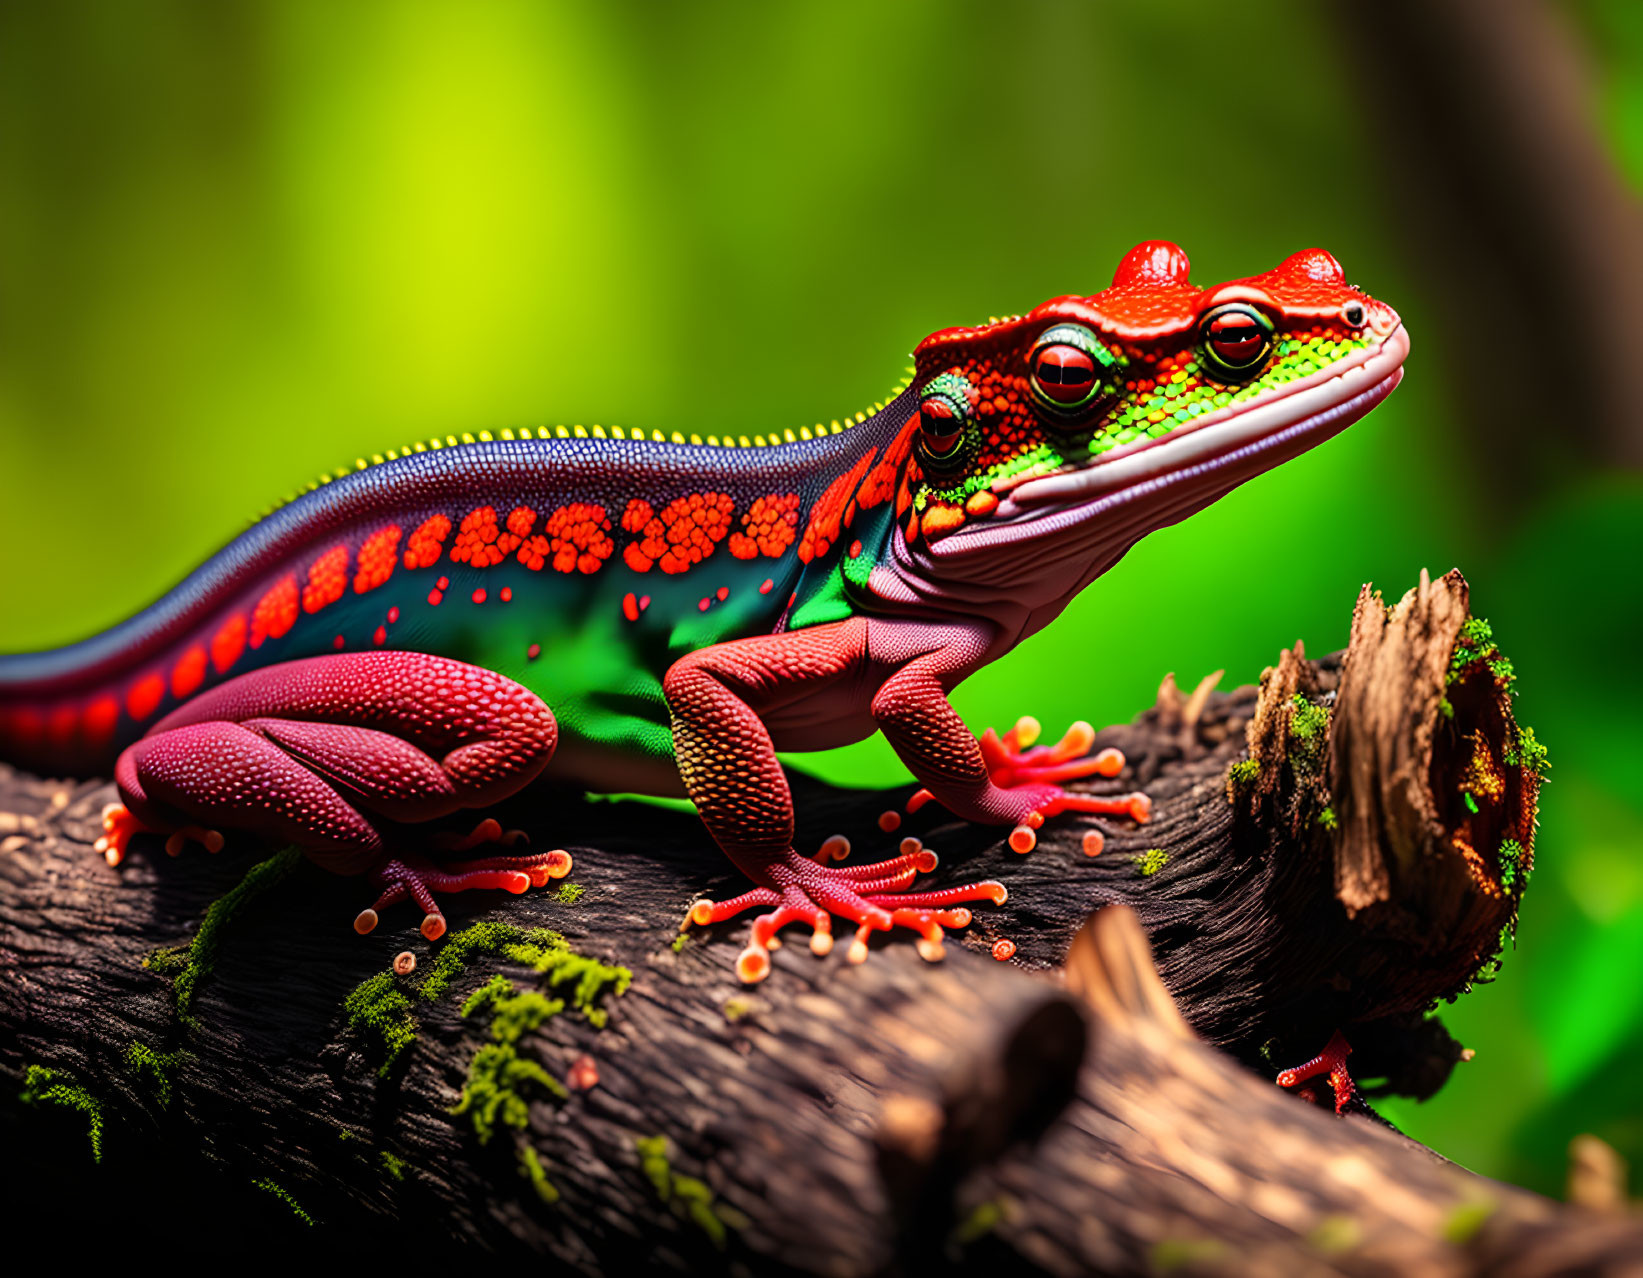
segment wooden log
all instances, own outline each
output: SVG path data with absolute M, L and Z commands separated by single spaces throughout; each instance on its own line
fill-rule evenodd
M 0 772 L 0 1069 L 29 1100 L 0 1106 L 12 1211 L 43 1232 L 93 1217 L 76 1249 L 245 1247 L 422 1260 L 456 1244 L 543 1257 L 587 1273 L 642 1268 L 865 1274 L 934 1264 L 1149 1273 L 1176 1264 L 1249 1272 L 1235 1263 L 1252 1248 L 1279 1263 L 1366 1272 L 1461 1272 L 1467 1264 L 1586 1254 L 1604 1260 L 1637 1237 L 1624 1220 L 1592 1228 L 1551 1203 L 1473 1178 L 1390 1133 L 1334 1118 L 1272 1087 L 1273 1072 L 1315 1053 L 1338 1027 L 1389 1087 L 1429 1092 L 1448 1074 L 1460 1048 L 1420 1013 L 1471 979 L 1482 957 L 1471 938 L 1410 937 L 1396 911 L 1422 909 L 1420 875 L 1386 874 L 1385 897 L 1352 913 L 1340 883 L 1377 882 L 1368 825 L 1318 821 L 1318 804 L 1343 777 L 1366 794 L 1382 782 L 1356 765 L 1354 672 L 1412 683 L 1399 695 L 1440 715 L 1454 635 L 1431 625 L 1416 660 L 1307 662 L 1297 647 L 1260 688 L 1184 695 L 1168 679 L 1148 714 L 1098 735 L 1129 753 L 1133 774 L 1096 788 L 1124 790 L 1140 782 L 1155 799 L 1155 820 L 1109 826 L 1104 849 L 1083 852 L 1088 821 L 1049 822 L 1031 856 L 927 808 L 890 837 L 876 818 L 906 795 L 844 791 L 800 778 L 801 847 L 842 830 L 876 859 L 910 831 L 944 859 L 935 879 L 1002 878 L 1011 898 L 923 963 L 909 944 L 880 942 L 866 964 L 786 946 L 752 988 L 734 979 L 745 922 L 680 935 L 695 895 L 741 889 L 691 812 L 536 791 L 500 814 L 541 845 L 567 846 L 581 893 L 469 894 L 449 900 L 452 937 L 430 945 L 403 911 L 362 939 L 348 928 L 360 883 L 328 875 L 290 855 L 234 847 L 172 860 L 148 840 L 117 871 L 90 850 L 110 788 Z M 1504 692 L 1456 701 L 1431 740 L 1480 732 L 1498 759 L 1516 732 Z M 1149 932 L 1174 1004 L 1130 922 L 1097 925 L 1064 986 L 1061 970 L 1091 908 L 1114 903 Z M 1461 909 L 1510 921 L 1514 894 L 1452 872 Z M 1464 582 L 1423 583 L 1400 608 L 1465 617 Z M 1470 865 L 1454 842 L 1451 796 L 1434 792 L 1428 857 Z M 1492 803 L 1532 828 L 1533 789 L 1518 776 Z M 1011 962 L 990 957 L 995 940 L 1017 945 Z

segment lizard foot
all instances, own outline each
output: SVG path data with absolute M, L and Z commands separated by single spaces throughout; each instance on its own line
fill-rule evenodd
M 1352 1049 L 1340 1031 L 1335 1030 L 1321 1054 L 1304 1064 L 1281 1072 L 1275 1080 L 1278 1086 L 1285 1088 L 1297 1088 L 1314 1079 L 1324 1078 L 1333 1090 L 1334 1105 L 1336 1114 L 1343 1113 L 1356 1095 L 1357 1089 L 1346 1065 L 1346 1059 Z M 1309 1090 L 1303 1089 L 1300 1094 L 1311 1103 L 1319 1103 L 1319 1099 Z
M 1114 797 L 1067 793 L 1059 783 L 1091 776 L 1114 777 L 1124 768 L 1123 753 L 1110 747 L 1089 755 L 1096 733 L 1087 721 L 1075 721 L 1055 745 L 1035 745 L 1041 730 L 1038 720 L 1024 716 L 1002 736 L 989 727 L 978 740 L 993 786 L 1010 794 L 1024 797 L 1029 805 L 1008 838 L 1011 849 L 1024 855 L 1037 845 L 1036 831 L 1047 818 L 1066 811 L 1127 816 L 1142 825 L 1152 816 L 1151 799 L 1140 791 Z M 1098 855 L 1105 840 L 1099 831 L 1090 831 L 1082 841 L 1088 855 Z M 907 811 L 913 813 L 935 797 L 929 789 L 920 789 L 908 800 Z
M 105 806 L 101 816 L 101 821 L 104 832 L 94 843 L 94 849 L 103 855 L 109 866 L 119 866 L 126 856 L 130 840 L 136 834 L 154 832 L 145 825 L 123 804 L 112 803 Z
M 495 843 L 508 847 L 530 842 L 528 834 L 520 829 L 504 829 L 496 819 L 487 816 L 475 825 L 472 831 L 464 836 L 452 831 L 439 831 L 433 835 L 432 841 L 436 849 L 442 852 L 466 852 L 484 844 Z
M 829 856 L 843 857 L 831 839 L 814 860 L 791 852 L 767 871 L 773 887 L 759 887 L 727 901 L 698 900 L 685 920 L 701 927 L 720 922 L 756 906 L 775 907 L 754 920 L 749 945 L 737 959 L 736 972 L 743 983 L 762 981 L 770 972 L 769 951 L 781 945 L 776 933 L 790 922 L 805 922 L 811 925 L 810 949 L 820 957 L 832 952 L 832 914 L 839 914 L 858 925 L 847 955 L 848 962 L 859 963 L 867 958 L 870 933 L 905 927 L 918 933 L 917 952 L 929 962 L 943 957 L 944 928 L 967 926 L 972 917 L 964 902 L 988 900 L 1001 905 L 1008 898 L 1004 885 L 991 881 L 918 893 L 905 893 L 920 872 L 928 873 L 936 867 L 937 855 L 913 839 L 906 839 L 901 854 L 878 863 L 845 868 L 830 868 L 824 863 Z
M 573 859 L 563 849 L 543 853 L 478 859 L 443 868 L 418 857 L 388 858 L 373 871 L 372 878 L 382 892 L 372 906 L 362 911 L 354 921 L 355 930 L 363 935 L 372 931 L 379 921 L 379 911 L 410 896 L 425 912 L 420 931 L 431 942 L 444 934 L 448 925 L 433 895 L 476 889 L 500 889 L 516 894 L 569 874 Z
M 131 838 L 136 834 L 162 832 L 144 823 L 123 804 L 113 803 L 105 807 L 101 817 L 104 833 L 94 842 L 94 850 L 102 854 L 110 866 L 119 866 L 126 856 Z M 198 842 L 210 853 L 218 853 L 226 843 L 221 831 L 189 823 L 169 833 L 164 846 L 167 856 L 179 857 L 189 842 Z

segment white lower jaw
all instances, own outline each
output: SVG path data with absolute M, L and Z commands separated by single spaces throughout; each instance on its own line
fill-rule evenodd
M 1223 457 L 1357 398 L 1396 374 L 1409 352 L 1409 338 L 1400 325 L 1374 353 L 1333 376 L 1302 389 L 1258 404 L 1233 415 L 1167 435 L 1143 448 L 1077 470 L 1030 480 L 1013 488 L 998 515 L 1051 504 L 1060 505 L 1087 500 L 1102 493 L 1126 488 Z

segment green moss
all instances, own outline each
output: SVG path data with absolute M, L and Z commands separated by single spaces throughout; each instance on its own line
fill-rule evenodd
M 676 1174 L 671 1167 L 669 1142 L 665 1136 L 653 1137 L 637 1137 L 634 1142 L 640 1155 L 642 1172 L 651 1183 L 661 1201 L 671 1207 L 677 1215 L 694 1222 L 721 1251 L 726 1245 L 729 1230 L 742 1230 L 750 1223 L 743 1214 L 727 1205 L 715 1202 L 712 1190 L 701 1179 Z
M 514 987 L 511 981 L 499 974 L 492 976 L 489 982 L 473 992 L 465 1002 L 461 1010 L 461 1014 L 465 1019 L 488 1004 L 499 1001 L 513 993 Z
M 961 1246 L 969 1245 L 990 1233 L 1007 1217 L 1009 1209 L 1008 1199 L 1001 1197 L 979 1202 L 954 1231 L 954 1241 Z
M 561 1194 L 548 1178 L 546 1170 L 534 1148 L 527 1143 L 521 1143 L 519 1151 L 520 1174 L 528 1180 L 542 1202 L 552 1205 L 560 1200 Z
M 723 1015 L 728 1022 L 735 1023 L 749 1014 L 753 1009 L 753 1003 L 750 999 L 739 996 L 733 996 L 725 1001 L 722 1007 Z
M 1135 861 L 1140 874 L 1146 878 L 1156 874 L 1166 866 L 1170 858 L 1162 849 L 1152 848 L 1141 854 Z
M 585 892 L 585 888 L 581 885 L 576 883 L 564 883 L 558 889 L 554 898 L 557 903 L 569 906 L 574 905 L 581 899 Z
M 1307 1234 L 1307 1240 L 1315 1249 L 1327 1255 L 1336 1255 L 1350 1250 L 1362 1243 L 1362 1227 L 1351 1216 L 1343 1214 L 1333 1214 L 1325 1217 Z
M 172 1072 L 179 1066 L 184 1052 L 160 1053 L 135 1039 L 128 1047 L 126 1055 L 127 1065 L 138 1078 L 147 1078 L 162 1109 L 168 1107 L 172 1091 Z
M 523 929 L 503 922 L 480 922 L 451 935 L 439 951 L 419 989 L 422 1001 L 434 1001 L 444 994 L 469 963 L 481 956 L 508 958 L 546 976 L 550 987 L 569 986 L 568 1003 L 594 1025 L 604 1026 L 607 1013 L 597 1004 L 607 990 L 624 993 L 632 979 L 629 969 L 605 965 L 574 953 L 560 934 L 550 929 Z M 415 1042 L 419 1027 L 413 998 L 390 968 L 366 979 L 343 1000 L 349 1027 L 372 1038 L 385 1055 L 378 1074 L 386 1078 L 401 1055 Z M 498 1116 L 524 1111 L 508 1103 L 507 1080 L 526 1081 L 531 1075 L 513 1055 L 481 1049 L 473 1064 L 482 1070 L 473 1100 L 455 1112 L 476 1112 L 475 1127 L 487 1141 Z M 496 974 L 463 1004 L 464 1017 L 489 1006 L 493 1014 L 492 1035 L 511 1043 L 505 1032 L 512 1018 L 538 1016 L 531 1026 L 563 1009 L 566 1001 L 533 994 L 514 995 L 511 982 Z M 559 1088 L 558 1081 L 548 1078 L 548 1089 Z M 499 1020 L 505 1033 L 497 1034 Z
M 1470 789 L 1462 792 L 1463 803 L 1469 812 L 1474 815 L 1478 814 L 1480 810 L 1476 799 Z
M 1509 687 L 1515 680 L 1515 670 L 1494 641 L 1492 629 L 1486 619 L 1470 618 L 1462 625 L 1450 662 L 1445 682 L 1451 686 L 1463 679 L 1469 667 L 1478 662 L 1484 663 L 1493 678 L 1503 687 Z
M 254 1186 L 274 1196 L 286 1204 L 295 1216 L 311 1228 L 316 1222 L 300 1205 L 289 1192 L 269 1178 L 261 1178 L 251 1181 Z
M 1318 813 L 1318 824 L 1330 831 L 1337 831 L 1339 824 L 1338 817 L 1332 806 L 1326 806 Z
M 1478 1233 L 1496 1209 L 1496 1205 L 1492 1200 L 1480 1198 L 1457 1206 L 1446 1217 L 1441 1232 L 1445 1240 L 1458 1246 L 1463 1246 Z
M 1526 889 L 1529 871 L 1525 864 L 1526 858 L 1525 851 L 1521 843 L 1514 839 L 1506 839 L 1500 845 L 1497 853 L 1500 866 L 1500 882 L 1503 889 L 1510 893 L 1515 890 L 1520 892 Z
M 416 1041 L 418 1024 L 411 1012 L 413 1003 L 399 984 L 391 969 L 366 979 L 344 998 L 344 1011 L 350 1028 L 373 1039 L 385 1057 L 377 1073 L 386 1079 L 399 1057 Z
M 1151 1247 L 1149 1254 L 1151 1265 L 1155 1272 L 1166 1274 L 1190 1265 L 1215 1262 L 1225 1258 L 1229 1251 L 1227 1245 L 1219 1240 L 1196 1238 L 1161 1239 Z
M 690 935 L 684 932 L 680 932 L 671 943 L 671 950 L 676 954 L 681 953 L 690 941 Z
M 257 899 L 286 878 L 302 860 L 302 853 L 293 847 L 277 853 L 251 867 L 239 884 L 209 906 L 192 940 L 184 945 L 156 951 L 143 960 L 143 966 L 172 980 L 177 1018 L 186 1025 L 193 1025 L 192 1007 L 199 988 L 214 968 L 224 929 L 244 912 Z
M 385 1173 L 397 1181 L 404 1181 L 409 1164 L 386 1149 L 378 1151 L 378 1160 Z
M 1252 784 L 1258 779 L 1260 772 L 1260 766 L 1257 760 L 1251 759 L 1246 759 L 1230 765 L 1227 775 L 1228 784 L 1235 788 L 1241 788 Z
M 563 1000 L 549 999 L 534 990 L 515 995 L 512 983 L 497 975 L 469 999 L 463 1009 L 464 1017 L 489 1007 L 493 1012 L 490 1032 L 494 1041 L 481 1047 L 472 1058 L 462 1094 L 451 1114 L 466 1115 L 481 1144 L 488 1144 L 499 1123 L 521 1131 L 528 1123 L 529 1090 L 538 1088 L 562 1100 L 569 1095 L 566 1087 L 536 1063 L 519 1056 L 517 1046 L 523 1035 L 563 1009 Z
M 592 1025 L 601 1028 L 607 1023 L 607 1012 L 597 1004 L 607 990 L 618 997 L 626 992 L 632 981 L 631 971 L 621 966 L 607 965 L 574 952 L 561 940 L 558 948 L 549 949 L 534 964 L 535 970 L 546 977 L 550 988 L 569 987 L 569 1003 Z
M 1312 704 L 1301 692 L 1292 696 L 1292 709 L 1289 728 L 1292 734 L 1306 740 L 1311 740 L 1327 732 L 1330 715 L 1329 707 Z
M 559 933 L 546 928 L 524 929 L 498 921 L 486 921 L 474 924 L 450 936 L 442 947 L 421 987 L 421 998 L 426 1001 L 438 1000 L 470 961 L 481 955 L 509 957 L 524 965 L 533 966 L 552 949 L 563 949 L 567 945 Z
M 1521 767 L 1525 771 L 1543 779 L 1550 765 L 1548 751 L 1537 739 L 1532 728 L 1522 725 L 1515 730 L 1503 753 L 1503 761 L 1509 766 Z
M 668 1155 L 669 1143 L 666 1137 L 658 1135 L 654 1137 L 639 1137 L 634 1140 L 641 1159 L 641 1169 L 654 1188 L 659 1198 L 664 1202 L 670 1201 L 672 1189 L 671 1167 Z
M 520 1056 L 517 1048 L 526 1034 L 565 1009 L 567 1003 L 597 1027 L 606 1024 L 606 1011 L 597 1004 L 607 991 L 621 996 L 632 982 L 630 970 L 606 965 L 575 953 L 558 934 L 539 929 L 521 939 L 501 941 L 502 952 L 531 966 L 547 978 L 550 988 L 566 987 L 566 997 L 550 998 L 537 991 L 516 992 L 512 982 L 497 974 L 465 1001 L 463 1016 L 489 1011 L 491 1042 L 479 1048 L 471 1062 L 467 1081 L 453 1114 L 467 1115 L 482 1145 L 490 1140 L 499 1124 L 522 1130 L 528 1121 L 529 1091 L 540 1090 L 562 1099 L 569 1095 L 565 1086 L 535 1063 Z
M 60 1072 L 42 1065 L 31 1065 L 25 1070 L 24 1089 L 18 1097 L 23 1103 L 33 1105 L 51 1105 L 76 1111 L 85 1115 L 88 1126 L 88 1135 L 94 1162 L 100 1162 L 102 1153 L 103 1107 L 101 1100 L 86 1089 L 63 1076 Z
M 1454 716 L 1454 708 L 1452 703 L 1447 696 L 1441 698 L 1438 707 L 1440 714 L 1447 719 L 1452 720 Z
M 1292 696 L 1289 723 L 1289 760 L 1292 768 L 1299 772 L 1316 772 L 1321 765 L 1326 742 L 1331 712 L 1328 706 L 1313 705 L 1303 694 L 1297 693 Z

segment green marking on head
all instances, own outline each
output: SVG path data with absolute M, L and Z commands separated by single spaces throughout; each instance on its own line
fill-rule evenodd
M 1305 250 L 1264 274 L 1202 290 L 1190 284 L 1186 255 L 1174 245 L 1153 242 L 1137 246 L 1122 262 L 1110 288 L 1087 297 L 1061 297 L 1045 303 L 1029 315 L 934 334 L 918 347 L 915 382 L 922 397 L 915 454 L 924 481 L 913 495 L 921 532 L 932 540 L 949 534 L 970 520 L 989 518 L 1018 480 L 1092 468 L 1120 449 L 1134 451 L 1154 440 L 1240 415 L 1240 410 L 1306 391 L 1299 420 L 1344 402 L 1369 386 L 1336 377 L 1378 356 L 1376 384 L 1388 382 L 1407 350 L 1395 312 L 1347 284 L 1338 262 L 1320 250 Z

